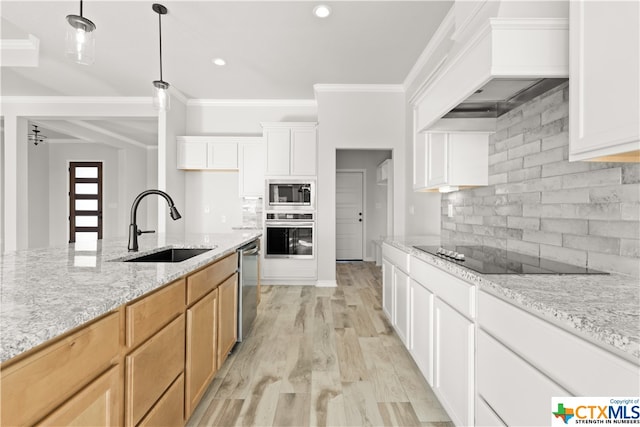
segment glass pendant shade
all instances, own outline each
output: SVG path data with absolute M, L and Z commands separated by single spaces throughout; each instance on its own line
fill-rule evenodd
M 75 15 L 68 15 L 67 20 L 69 24 L 67 28 L 66 41 L 66 55 L 71 59 L 80 64 L 87 65 L 93 64 L 95 57 L 95 40 L 94 35 L 95 25 L 89 20 L 81 16 Z
M 168 89 L 170 84 L 161 80 L 157 80 L 153 82 L 154 88 L 153 104 L 155 109 L 162 111 L 168 111 L 170 108 L 170 95 Z

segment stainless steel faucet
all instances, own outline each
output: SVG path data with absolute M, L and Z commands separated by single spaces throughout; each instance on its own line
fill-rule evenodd
M 131 217 L 129 229 L 128 251 L 138 251 L 139 247 L 137 237 L 144 233 L 154 233 L 154 230 L 142 231 L 138 229 L 136 219 L 138 206 L 141 200 L 148 195 L 152 194 L 156 194 L 165 198 L 169 206 L 169 212 L 172 219 L 176 220 L 181 218 L 181 215 L 175 207 L 172 198 L 166 193 L 160 190 L 151 189 L 144 191 L 137 196 L 133 203 L 131 210 Z

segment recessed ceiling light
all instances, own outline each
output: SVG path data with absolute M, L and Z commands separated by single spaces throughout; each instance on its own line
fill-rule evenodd
M 331 13 L 331 9 L 329 6 L 325 5 L 317 5 L 313 10 L 314 15 L 319 18 L 324 18 L 328 17 Z
M 215 58 L 214 60 L 213 58 L 213 63 L 218 66 L 222 66 L 226 65 L 226 61 L 224 59 L 220 58 Z

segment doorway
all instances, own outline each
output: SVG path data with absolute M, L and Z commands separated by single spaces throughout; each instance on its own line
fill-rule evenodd
M 69 171 L 69 243 L 80 241 L 102 239 L 103 232 L 102 207 L 102 185 L 103 181 L 102 170 L 102 162 L 70 162 Z
M 365 171 L 337 171 L 336 180 L 336 260 L 363 260 L 364 213 L 364 193 Z

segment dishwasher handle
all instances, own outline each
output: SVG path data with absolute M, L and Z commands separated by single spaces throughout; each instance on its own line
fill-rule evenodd
M 240 249 L 241 254 L 242 256 L 249 255 L 253 255 L 259 252 L 259 247 L 258 243 L 253 243 L 255 244 L 249 244 L 241 248 Z

